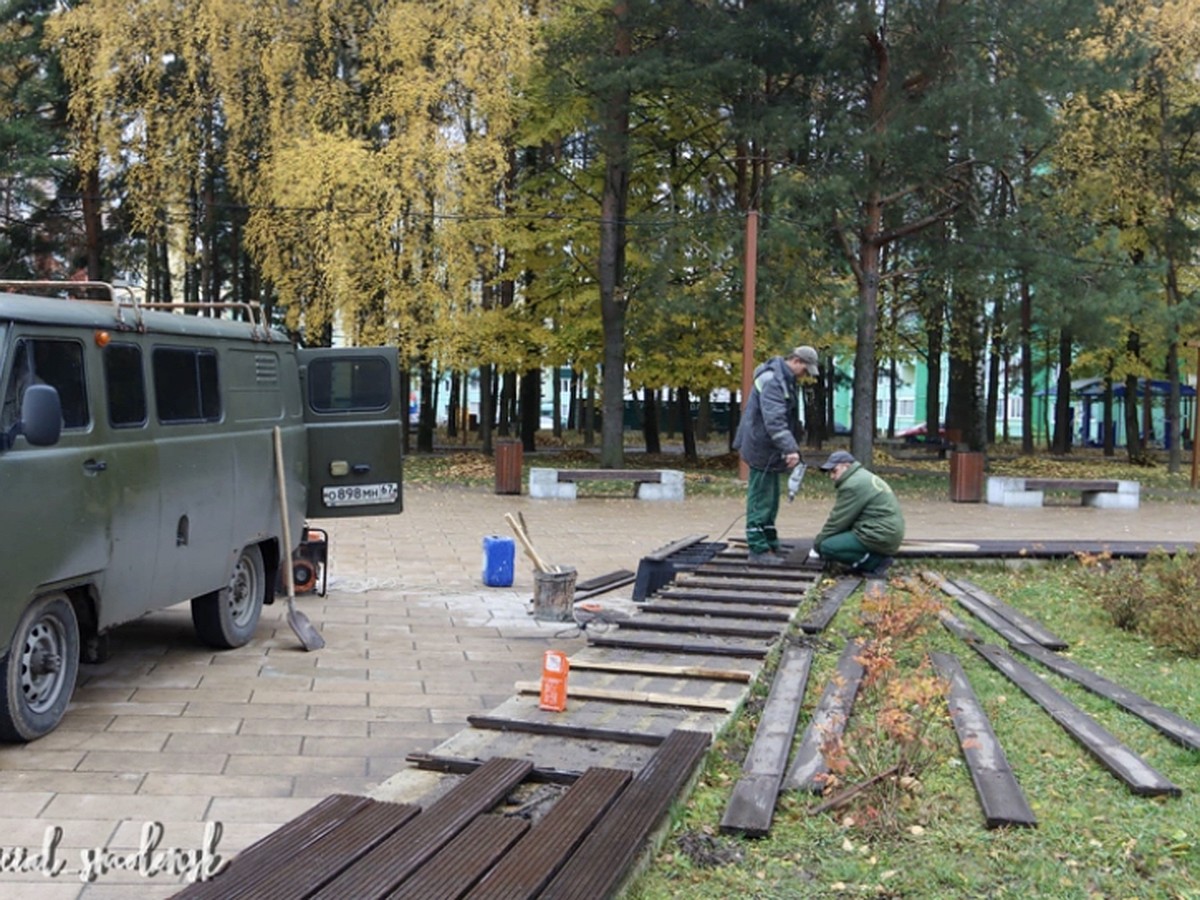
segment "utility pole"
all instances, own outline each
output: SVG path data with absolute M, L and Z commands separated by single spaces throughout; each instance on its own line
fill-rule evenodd
M 741 393 L 741 408 L 744 415 L 747 400 L 751 389 L 755 363 L 754 356 L 754 343 L 756 308 L 756 267 L 758 211 L 750 208 L 747 212 L 746 223 L 743 303 L 743 339 Z M 739 460 L 739 478 L 743 481 L 748 480 L 749 470 L 744 460 Z

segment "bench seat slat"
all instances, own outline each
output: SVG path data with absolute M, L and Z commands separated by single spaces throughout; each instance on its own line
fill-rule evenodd
M 1025 490 L 1060 491 L 1092 491 L 1115 492 L 1119 490 L 1119 482 L 1112 480 L 1066 479 L 1036 479 L 1026 478 L 1025 483 Z
M 583 469 L 559 469 L 557 473 L 557 479 L 560 483 L 584 481 L 633 481 L 638 482 L 661 483 L 662 475 L 660 471 L 654 470 Z

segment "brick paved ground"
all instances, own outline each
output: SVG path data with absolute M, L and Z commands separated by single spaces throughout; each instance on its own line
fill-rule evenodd
M 740 535 L 742 504 L 737 498 L 690 498 L 681 503 L 593 498 L 542 501 L 447 487 L 408 491 L 402 517 L 330 521 L 332 575 L 328 597 L 302 596 L 298 604 L 327 639 L 326 649 L 306 654 L 287 625 L 283 603 L 268 608 L 255 639 L 241 650 L 215 653 L 195 640 L 186 604 L 154 615 L 118 630 L 108 664 L 83 667 L 81 684 L 61 728 L 31 745 L 0 745 L 0 847 L 23 849 L 32 857 L 62 829 L 53 854 L 62 871 L 54 877 L 12 871 L 16 861 L 0 852 L 0 898 L 159 898 L 176 891 L 179 879 L 124 871 L 108 871 L 85 884 L 82 853 L 105 847 L 124 854 L 136 850 L 145 829 L 161 823 L 160 848 L 200 849 L 210 828 L 221 828 L 215 851 L 227 857 L 332 792 L 369 793 L 413 770 L 404 761 L 409 752 L 430 749 L 466 726 L 466 715 L 489 710 L 513 694 L 513 681 L 536 679 L 544 649 L 576 650 L 582 643 L 572 632 L 529 616 L 533 569 L 517 548 L 516 580 L 510 589 L 482 586 L 482 537 L 508 533 L 503 514 L 522 512 L 538 550 L 549 562 L 575 566 L 581 580 L 619 569 L 636 570 L 640 556 L 689 534 Z M 1197 540 L 1196 507 L 1147 503 L 1138 511 L 1101 511 L 1068 506 L 1023 511 L 931 501 L 905 505 L 911 538 Z M 785 536 L 810 537 L 823 521 L 830 502 L 784 505 L 779 524 Z M 628 587 L 604 599 L 630 596 Z

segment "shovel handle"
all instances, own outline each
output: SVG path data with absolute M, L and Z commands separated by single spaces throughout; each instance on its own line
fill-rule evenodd
M 286 492 L 286 483 L 282 445 L 282 434 L 279 426 L 274 426 L 273 435 L 276 474 L 280 500 L 280 508 L 282 524 L 282 534 L 285 546 L 283 553 L 283 561 L 284 577 L 289 603 L 294 602 L 295 593 L 294 582 L 294 575 L 291 563 L 292 546 Z
M 534 568 L 543 573 L 549 573 L 553 571 L 542 559 L 533 546 L 525 531 L 511 514 L 505 514 L 505 518 L 521 543 L 526 553 L 534 563 Z

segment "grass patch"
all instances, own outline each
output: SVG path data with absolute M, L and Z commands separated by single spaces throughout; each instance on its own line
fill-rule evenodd
M 955 653 L 961 661 L 1040 823 L 1036 829 L 987 830 L 944 707 L 929 730 L 932 752 L 914 790 L 896 791 L 887 817 L 869 821 L 858 811 L 843 809 L 810 815 L 819 797 L 788 795 L 781 797 L 769 836 L 752 841 L 719 834 L 717 827 L 756 725 L 756 703 L 715 743 L 696 791 L 678 815 L 651 868 L 632 886 L 628 897 L 639 900 L 684 896 L 691 898 L 896 897 L 1026 897 L 1200 898 L 1200 810 L 1193 797 L 1200 788 L 1200 754 L 1178 746 L 1120 708 L 1043 669 L 1040 674 L 1184 791 L 1180 800 L 1136 797 L 1006 678 L 939 626 L 916 636 L 902 648 L 892 648 L 898 669 L 919 677 L 917 658 L 931 648 Z M 969 580 L 1040 621 L 1069 642 L 1073 660 L 1193 721 L 1200 721 L 1200 661 L 1158 647 L 1145 637 L 1116 628 L 1105 609 L 1080 582 L 1080 565 L 1073 561 L 1016 570 L 997 567 L 944 567 L 945 574 Z M 842 636 L 828 636 L 815 662 L 799 727 L 808 720 L 841 646 Z M 854 594 L 835 622 L 863 634 L 878 611 L 864 610 L 861 592 Z M 880 728 L 855 719 L 872 713 L 857 707 L 849 725 L 881 735 Z M 973 630 L 990 643 L 1004 643 L 980 622 L 970 621 Z M 891 592 L 905 593 L 894 580 Z

